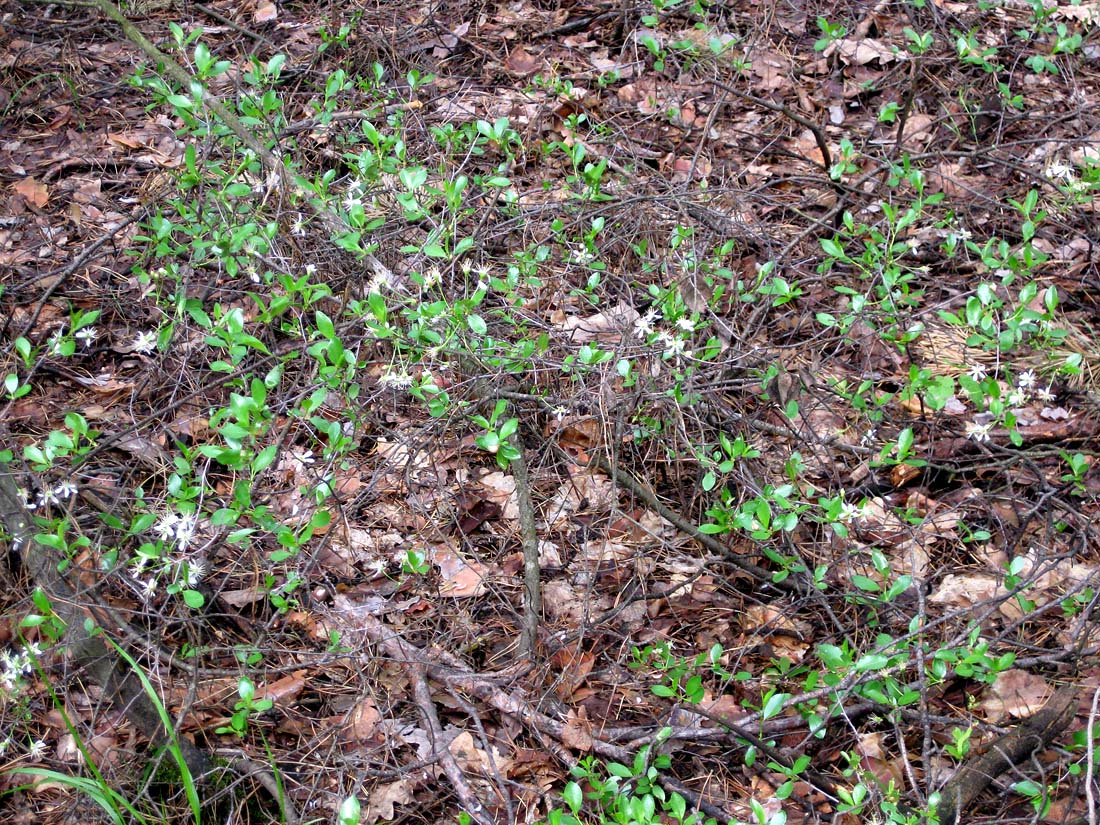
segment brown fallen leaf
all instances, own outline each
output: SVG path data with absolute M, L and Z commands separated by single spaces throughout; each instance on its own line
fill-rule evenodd
M 988 719 L 994 723 L 1000 722 L 1006 715 L 1018 718 L 1030 717 L 1042 708 L 1053 693 L 1053 688 L 1045 679 L 1021 669 L 1014 668 L 998 674 L 993 683 L 986 688 L 982 706 Z
M 385 785 L 377 786 L 372 790 L 364 815 L 364 822 L 370 825 L 379 821 L 389 821 L 395 819 L 394 804 L 407 804 L 413 802 L 413 788 L 409 781 L 404 779 Z
M 40 208 L 45 207 L 49 200 L 48 187 L 31 177 L 27 177 L 20 180 L 13 185 L 13 190 L 18 194 L 23 196 L 27 202 L 36 207 Z

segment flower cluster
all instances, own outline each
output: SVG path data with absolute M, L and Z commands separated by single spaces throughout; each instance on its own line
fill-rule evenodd
M 663 359 L 690 359 L 693 355 L 693 351 L 687 347 L 690 337 L 695 331 L 696 323 L 691 318 L 681 317 L 675 320 L 671 330 L 657 328 L 658 318 L 661 314 L 658 309 L 652 308 L 634 321 L 633 334 L 647 343 L 659 345 L 663 350 Z
M 79 489 L 73 482 L 65 480 L 50 488 L 46 488 L 38 492 L 33 499 L 26 491 L 22 491 L 24 497 L 27 501 L 27 509 L 32 510 L 49 505 L 55 505 L 76 495 Z
M 197 517 L 193 515 L 181 515 L 171 511 L 168 511 L 160 517 L 153 527 L 154 532 L 163 542 L 174 542 L 176 546 L 181 552 L 186 551 L 194 536 L 198 523 Z
M 1057 399 L 1049 384 L 1045 387 L 1039 386 L 1039 378 L 1034 370 L 1029 369 L 1022 372 L 1017 376 L 1015 384 L 1005 397 L 1005 402 L 1009 408 L 1019 408 L 1032 399 L 1045 403 L 1052 403 Z M 981 444 L 989 441 L 991 432 L 998 423 L 990 414 L 984 414 L 965 424 L 965 437 Z M 982 382 L 989 376 L 981 363 L 969 366 L 969 376 L 976 382 Z
M 0 654 L 0 687 L 7 698 L 13 698 L 19 695 L 23 687 L 23 677 L 29 674 L 33 670 L 32 657 L 38 656 L 41 652 L 36 643 L 30 643 L 23 651 L 5 651 Z

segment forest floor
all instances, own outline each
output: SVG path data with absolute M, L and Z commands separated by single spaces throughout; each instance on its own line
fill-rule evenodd
M 1022 0 L 881 2 L 418 0 L 414 2 L 132 2 L 121 9 L 133 32 L 95 3 L 0 3 L 0 377 L 0 520 L 8 540 L 0 607 L 0 820 L 7 822 L 667 823 L 1033 822 L 1095 824 L 1100 816 L 1100 541 L 1100 431 L 1100 72 L 1100 4 Z

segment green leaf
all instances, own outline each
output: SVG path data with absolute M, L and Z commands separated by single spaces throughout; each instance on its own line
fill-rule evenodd
M 205 604 L 205 598 L 201 592 L 193 590 L 184 590 L 182 593 L 183 598 L 188 607 L 195 609 L 200 609 Z
M 837 259 L 845 259 L 846 257 L 843 247 L 834 239 L 821 239 L 820 244 L 827 255 Z
M 856 574 L 851 577 L 852 584 L 856 586 L 857 588 L 866 592 L 880 592 L 881 586 L 875 581 L 864 575 Z
M 856 662 L 854 667 L 857 672 L 863 672 L 882 669 L 888 665 L 890 660 L 885 654 L 866 654 Z
M 565 802 L 574 813 L 577 813 L 583 803 L 583 792 L 579 784 L 571 781 L 567 783 L 563 791 L 562 795 Z
M 467 324 L 471 330 L 478 335 L 485 335 L 487 331 L 487 324 L 481 316 L 474 314 L 467 317 Z
M 252 469 L 255 474 L 259 474 L 273 463 L 277 455 L 278 445 L 273 444 L 266 447 L 258 454 L 252 462 Z
M 775 693 L 766 701 L 761 713 L 761 720 L 767 720 L 779 714 L 783 709 L 785 702 L 790 698 L 790 694 L 786 693 Z

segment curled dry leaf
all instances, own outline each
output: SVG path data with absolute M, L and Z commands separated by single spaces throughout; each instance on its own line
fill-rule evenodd
M 957 607 L 971 607 L 1004 594 L 997 577 L 986 574 L 947 574 L 929 598 L 929 602 Z
M 848 65 L 864 65 L 876 61 L 883 65 L 905 59 L 907 55 L 892 48 L 880 40 L 872 38 L 857 39 L 847 38 L 840 38 L 832 41 L 825 49 L 823 53 L 826 58 L 836 54 L 842 62 Z
M 1033 715 L 1043 707 L 1054 692 L 1053 687 L 1042 678 L 1021 669 L 1011 669 L 998 674 L 994 682 L 986 689 L 982 707 L 989 721 L 996 723 L 1004 719 L 1006 715 L 1018 718 L 1025 718 Z
M 394 805 L 399 804 L 407 804 L 413 802 L 413 789 L 411 783 L 407 780 L 399 780 L 392 783 L 375 787 L 370 794 L 366 809 L 363 813 L 363 820 L 366 825 L 371 825 L 379 821 L 392 821 L 395 817 Z

